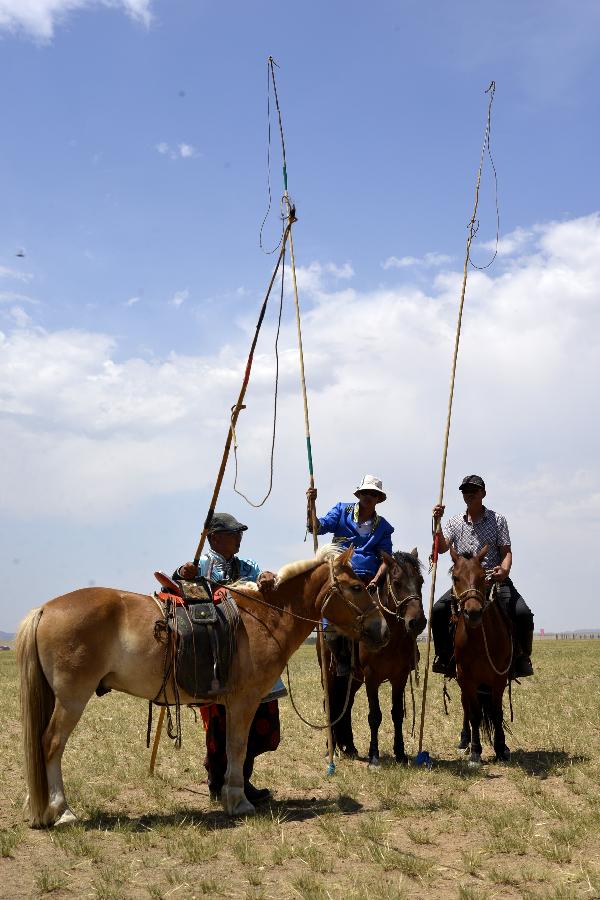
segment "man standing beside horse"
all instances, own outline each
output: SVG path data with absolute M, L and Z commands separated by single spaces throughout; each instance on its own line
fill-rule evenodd
M 451 518 L 440 531 L 438 549 L 440 554 L 445 553 L 451 544 L 459 555 L 469 554 L 475 557 L 487 544 L 488 548 L 482 562 L 492 581 L 498 582 L 498 600 L 508 618 L 514 624 L 517 647 L 511 677 L 518 678 L 531 676 L 533 672 L 531 660 L 533 633 L 533 614 L 515 587 L 509 576 L 512 564 L 512 552 L 510 536 L 506 517 L 482 505 L 486 492 L 484 480 L 479 475 L 468 475 L 462 480 L 460 488 L 466 507 L 465 513 Z M 432 629 L 436 654 L 431 671 L 451 678 L 455 675 L 456 669 L 453 657 L 453 640 L 450 625 L 452 592 L 448 591 L 434 604 L 432 612 Z M 444 505 L 437 505 L 432 509 L 436 524 L 441 520 L 445 509 Z
M 226 585 L 241 581 L 255 582 L 262 592 L 270 591 L 274 585 L 275 575 L 267 571 L 262 571 L 254 560 L 238 556 L 243 533 L 248 528 L 228 513 L 214 513 L 207 535 L 210 548 L 207 554 L 200 558 L 198 568 L 191 562 L 184 563 L 174 574 L 175 579 L 193 580 L 200 575 L 213 584 Z M 257 789 L 250 782 L 256 756 L 276 749 L 280 741 L 280 728 L 278 702 L 272 695 L 279 689 L 281 695 L 286 692 L 280 680 L 267 699 L 260 704 L 249 731 L 247 753 L 244 765 L 244 791 L 248 800 L 254 805 L 269 799 L 271 794 L 267 788 Z M 226 708 L 219 703 L 201 707 L 201 713 L 206 732 L 206 752 L 205 764 L 208 774 L 209 791 L 213 800 L 218 798 L 224 783 L 227 766 L 226 745 Z

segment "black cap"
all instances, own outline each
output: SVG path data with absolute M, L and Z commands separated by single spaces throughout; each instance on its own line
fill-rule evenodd
M 227 513 L 221 513 L 214 513 L 207 531 L 208 535 L 220 532 L 238 533 L 247 530 L 248 526 L 242 524 L 235 519 L 235 517 Z
M 466 486 L 472 486 L 485 490 L 485 482 L 480 476 L 476 475 L 469 475 L 464 477 L 459 488 L 462 492 Z

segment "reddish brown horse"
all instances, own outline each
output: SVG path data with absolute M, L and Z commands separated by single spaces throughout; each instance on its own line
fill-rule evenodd
M 454 565 L 452 570 L 453 616 L 455 622 L 454 651 L 464 714 L 459 749 L 470 751 L 470 765 L 480 765 L 482 749 L 480 737 L 481 726 L 494 748 L 497 760 L 505 761 L 510 758 L 510 751 L 506 745 L 502 704 L 513 656 L 512 628 L 486 584 L 486 573 L 481 564 L 488 549 L 486 545 L 475 557 L 468 559 L 457 554 L 452 546 L 450 551 Z
M 370 767 L 380 766 L 378 735 L 383 716 L 379 701 L 379 687 L 388 680 L 392 688 L 392 702 L 391 715 L 394 728 L 393 752 L 397 762 L 406 763 L 402 726 L 404 715 L 404 692 L 410 671 L 414 668 L 419 658 L 416 639 L 426 625 L 421 596 L 423 582 L 422 569 L 416 548 L 411 553 L 397 552 L 392 555 L 382 553 L 388 565 L 386 581 L 377 600 L 389 628 L 390 639 L 385 648 L 375 650 L 362 641 L 358 643 L 357 659 L 350 686 L 346 676 L 337 676 L 328 647 L 324 655 L 332 722 L 341 717 L 333 726 L 334 743 L 345 755 L 357 756 L 352 727 L 352 709 L 355 696 L 364 682 L 366 688 L 369 707 L 368 719 L 371 733 L 368 757 Z
M 162 686 L 165 646 L 155 635 L 155 624 L 161 615 L 152 597 L 106 588 L 82 589 L 53 600 L 28 614 L 17 634 L 17 659 L 20 670 L 23 735 L 30 818 L 32 826 L 48 826 L 76 819 L 67 805 L 60 766 L 65 746 L 86 705 L 99 686 L 151 700 L 157 697 Z M 243 765 L 250 725 L 261 699 L 268 693 L 290 657 L 309 634 L 314 622 L 325 614 L 343 634 L 381 646 L 389 640 L 388 628 L 383 616 L 350 565 L 352 549 L 335 558 L 324 547 L 314 559 L 290 564 L 279 571 L 274 591 L 264 595 L 247 582 L 234 590 L 241 618 L 237 627 L 237 648 L 227 693 L 209 698 L 227 706 L 227 770 L 221 803 L 229 815 L 245 815 L 255 812 L 244 793 Z M 190 696 L 180 691 L 182 704 L 209 699 Z M 168 703 L 174 701 L 174 686 L 170 680 L 165 687 Z

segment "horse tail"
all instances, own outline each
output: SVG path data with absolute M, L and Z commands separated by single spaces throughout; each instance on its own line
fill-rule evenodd
M 36 636 L 37 628 L 43 612 L 43 608 L 36 608 L 31 611 L 21 624 L 16 639 L 16 658 L 20 672 L 22 733 L 30 819 L 32 826 L 44 825 L 43 818 L 49 802 L 49 796 L 46 763 L 42 741 L 44 733 L 49 723 L 54 709 L 55 697 L 42 669 L 37 651 Z

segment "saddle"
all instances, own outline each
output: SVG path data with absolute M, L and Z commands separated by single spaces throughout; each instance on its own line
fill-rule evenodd
M 160 631 L 167 630 L 167 641 L 174 648 L 172 663 L 175 680 L 178 687 L 194 698 L 207 699 L 227 692 L 231 666 L 236 647 L 236 636 L 239 613 L 235 602 L 228 592 L 221 590 L 214 593 L 208 581 L 200 577 L 195 582 L 181 581 L 175 582 L 163 573 L 155 573 L 163 589 L 156 597 L 165 605 L 165 621 L 157 623 L 156 629 Z

